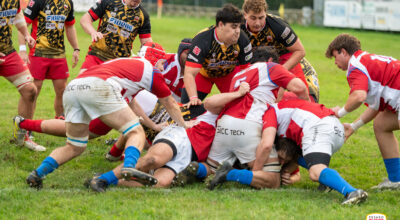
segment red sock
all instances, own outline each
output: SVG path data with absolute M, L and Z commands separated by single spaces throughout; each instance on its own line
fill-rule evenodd
M 116 143 L 115 143 L 109 152 L 112 156 L 116 157 L 121 156 L 124 150 L 121 150 L 116 147 Z
M 21 128 L 30 131 L 39 132 L 37 133 L 42 133 L 41 124 L 43 120 L 36 120 L 26 119 L 20 123 L 19 126 Z

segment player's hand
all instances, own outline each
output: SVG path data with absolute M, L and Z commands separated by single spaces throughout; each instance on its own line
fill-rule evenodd
M 187 129 L 192 127 L 198 124 L 199 122 L 196 120 L 191 120 L 189 121 L 185 121 L 184 124 L 184 128 Z
M 103 38 L 103 34 L 100 32 L 95 32 L 91 34 L 92 42 L 96 42 L 101 39 Z
M 72 63 L 72 68 L 75 68 L 79 60 L 79 52 L 81 51 L 77 50 L 74 50 L 73 54 Z
M 241 81 L 240 86 L 238 90 L 239 95 L 242 96 L 243 96 L 250 91 L 250 85 L 246 82 L 242 82 Z
M 340 118 L 338 114 L 338 111 L 342 108 L 340 106 L 336 106 L 330 109 L 336 114 L 334 115 L 338 118 Z
M 163 129 L 169 125 L 168 122 L 161 122 L 163 123 L 156 124 L 156 126 L 154 128 L 155 131 L 158 132 L 159 132 Z
M 29 48 L 33 48 L 34 47 L 36 42 L 34 38 L 33 39 L 30 35 L 26 35 L 28 36 L 25 36 L 25 42 L 28 43 Z
M 354 132 L 354 131 L 350 124 L 348 123 L 343 123 L 343 124 L 345 131 L 345 141 L 347 141 L 347 140 Z
M 5 61 L 5 59 L 0 59 L 0 64 L 4 63 Z M 0 57 L 4 57 L 5 55 L 5 54 L 0 52 Z
M 291 174 L 287 172 L 282 171 L 284 172 L 281 173 L 281 181 L 282 185 L 291 185 L 292 183 L 291 178 L 290 180 Z
M 24 62 L 24 63 L 29 64 L 30 64 L 30 62 L 28 56 L 27 51 L 20 51 L 19 54 L 21 58 Z
M 190 97 L 190 101 L 186 104 L 187 108 L 190 108 L 190 106 L 199 105 L 203 104 L 202 103 L 202 101 L 196 96 L 194 97 Z

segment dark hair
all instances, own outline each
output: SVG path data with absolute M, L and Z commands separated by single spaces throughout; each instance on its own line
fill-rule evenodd
M 275 148 L 277 152 L 280 151 L 284 152 L 288 159 L 289 158 L 293 159 L 297 161 L 298 157 L 302 155 L 302 153 L 300 147 L 292 140 L 287 138 L 281 137 L 276 137 L 275 142 Z
M 354 54 L 356 51 L 361 50 L 361 44 L 359 40 L 355 37 L 349 34 L 345 33 L 338 35 L 330 44 L 327 49 L 325 55 L 327 58 L 331 58 L 333 56 L 333 52 L 334 50 L 338 51 L 339 54 L 341 50 L 341 48 L 345 49 L 350 56 Z
M 260 47 L 253 48 L 253 56 L 251 60 L 251 63 L 262 62 L 267 62 L 270 58 L 274 59 L 272 61 L 276 63 L 280 62 L 279 61 L 279 56 L 275 48 L 271 46 L 258 46 Z
M 186 50 L 190 49 L 192 41 L 192 39 L 190 38 L 184 38 L 180 43 L 178 47 L 178 52 L 177 50 L 178 58 L 179 58 L 182 52 Z
M 241 23 L 243 19 L 243 15 L 242 14 L 238 8 L 231 4 L 225 4 L 224 7 L 218 10 L 216 16 L 216 23 L 217 27 L 220 20 L 223 24 L 230 23 Z

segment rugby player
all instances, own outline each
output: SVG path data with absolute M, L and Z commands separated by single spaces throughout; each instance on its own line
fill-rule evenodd
M 241 25 L 241 29 L 246 33 L 253 47 L 264 46 L 272 46 L 277 49 L 280 57 L 279 62 L 281 64 L 308 85 L 309 93 L 312 98 L 311 100 L 317 102 L 319 101 L 319 85 L 316 71 L 309 62 L 305 59 L 306 52 L 299 38 L 287 22 L 275 15 L 267 14 L 268 6 L 266 0 L 245 0 L 242 6 L 245 22 Z M 277 99 L 281 100 L 281 93 Z
M 63 115 L 62 96 L 67 83 L 67 79 L 69 76 L 69 72 L 65 54 L 64 35 L 64 28 L 68 40 L 74 50 L 72 67 L 75 67 L 79 59 L 79 51 L 77 36 L 75 26 L 74 10 L 72 0 L 57 1 L 31 0 L 24 11 L 25 19 L 28 24 L 32 24 L 32 28 L 31 35 L 36 41 L 35 47 L 30 50 L 28 58 L 23 37 L 19 36 L 20 45 L 22 45 L 20 52 L 20 56 L 27 64 L 34 79 L 34 83 L 37 88 L 37 94 L 35 100 L 35 105 L 45 79 L 51 79 L 54 87 L 55 95 L 54 107 L 55 111 L 55 117 L 63 119 Z
M 21 96 L 20 97 L 18 107 L 18 114 L 26 118 L 32 118 L 34 111 L 34 102 L 37 91 L 36 86 L 32 83 L 33 79 L 28 68 L 16 51 L 12 45 L 12 24 L 14 24 L 23 37 L 25 43 L 26 41 L 31 48 L 35 45 L 35 40 L 30 35 L 28 31 L 27 26 L 22 13 L 19 0 L 12 0 L 8 1 L 2 1 L 0 4 L 1 8 L 0 17 L 1 22 L 0 29 L 0 76 L 4 77 L 16 87 Z M 42 148 L 36 148 L 26 131 L 22 130 L 19 132 L 14 132 L 13 135 L 17 145 L 26 147 L 32 150 L 42 151 L 46 149 Z
M 42 179 L 61 165 L 78 156 L 85 150 L 89 137 L 89 122 L 93 119 L 98 118 L 111 127 L 121 132 L 126 137 L 124 166 L 121 170 L 121 175 L 128 180 L 132 177 L 144 178 L 148 175 L 135 169 L 136 163 L 144 146 L 145 140 L 144 132 L 139 122 L 139 118 L 132 112 L 124 98 L 131 99 L 137 92 L 143 89 L 150 91 L 158 97 L 160 101 L 166 108 L 173 119 L 181 126 L 186 128 L 191 127 L 191 124 L 184 121 L 176 101 L 172 98 L 171 93 L 165 83 L 161 73 L 147 60 L 140 58 L 119 58 L 94 67 L 82 73 L 75 79 L 69 83 L 64 93 L 63 100 L 66 117 L 66 128 L 67 142 L 65 146 L 56 149 L 43 161 L 41 165 L 28 176 L 26 181 L 30 187 L 34 187 L 38 189 L 42 188 Z M 163 59 L 156 63 L 156 67 L 163 65 Z
M 97 2 L 94 6 L 90 8 L 88 12 L 82 16 L 80 23 L 85 32 L 91 36 L 92 42 L 89 48 L 89 51 L 81 68 L 81 72 L 82 72 L 92 66 L 97 65 L 109 60 L 120 57 L 130 57 L 133 44 L 133 42 L 139 33 L 139 36 L 141 45 L 152 41 L 150 19 L 148 14 L 140 4 L 142 0 L 102 0 Z M 92 23 L 97 20 L 99 20 L 99 24 L 97 30 L 93 28 Z
M 216 13 L 216 25 L 208 28 L 196 35 L 193 39 L 192 45 L 185 65 L 184 82 L 185 87 L 182 93 L 182 103 L 192 105 L 200 105 L 202 101 L 210 92 L 214 83 L 217 87 L 221 92 L 228 92 L 231 80 L 237 70 L 247 67 L 252 56 L 251 46 L 250 42 L 244 32 L 240 30 L 240 23 L 242 19 L 242 15 L 236 7 L 228 3 Z
M 346 132 L 346 139 L 350 137 L 358 128 L 374 119 L 374 131 L 384 162 L 387 172 L 389 178 L 372 188 L 381 189 L 400 189 L 400 158 L 398 142 L 393 132 L 400 129 L 399 125 L 400 91 L 400 61 L 390 57 L 372 54 L 362 50 L 360 41 L 355 37 L 348 34 L 340 34 L 332 41 L 326 51 L 326 57 L 330 58 L 335 57 L 335 63 L 339 69 L 346 71 L 347 80 L 350 87 L 350 94 L 343 108 L 337 107 L 333 108 L 336 116 L 340 118 L 360 107 L 364 103 L 368 107 L 360 116 L 357 120 L 350 124 L 345 124 Z
M 312 181 L 318 182 L 339 192 L 345 196 L 345 200 L 341 203 L 344 205 L 351 204 L 357 204 L 363 202 L 367 199 L 368 195 L 364 190 L 356 189 L 344 180 L 336 170 L 329 168 L 330 160 L 333 154 L 341 148 L 344 142 L 344 127 L 336 117 L 333 111 L 320 104 L 308 102 L 303 100 L 283 100 L 278 103 L 271 105 L 264 115 L 265 121 L 263 129 L 269 129 L 268 138 L 274 139 L 276 135 L 292 140 L 296 144 L 281 145 L 277 143 L 276 148 L 281 165 L 298 157 L 292 156 L 297 154 L 302 155 L 305 161 L 309 171 L 309 176 Z M 266 158 L 266 156 L 262 155 L 260 156 Z
M 227 162 L 222 166 L 225 172 L 217 177 L 216 181 L 211 181 L 209 188 L 212 189 L 216 186 L 226 181 L 236 181 L 259 188 L 277 188 L 280 184 L 280 167 L 277 163 L 277 156 L 274 152 L 273 145 L 274 139 L 264 139 L 266 131 L 262 131 L 263 115 L 267 108 L 267 103 L 274 103 L 276 99 L 279 87 L 286 88 L 294 93 L 302 99 L 309 100 L 306 87 L 302 81 L 280 65 L 269 61 L 277 61 L 277 56 L 274 49 L 270 47 L 258 47 L 253 52 L 252 65 L 234 76 L 230 88 L 231 93 L 223 93 L 212 96 L 205 100 L 205 107 L 210 111 L 221 116 L 218 120 L 217 131 L 207 160 L 207 164 L 199 164 L 199 170 L 207 170 L 207 173 L 203 172 L 203 175 L 197 175 L 199 178 L 207 176 L 210 172 L 215 172 L 216 168 L 223 162 Z M 247 82 L 250 87 L 250 92 L 238 99 L 234 96 L 237 89 L 241 82 Z M 247 164 L 252 170 L 242 170 L 230 169 L 237 157 L 241 164 Z M 265 158 L 260 156 L 265 154 Z

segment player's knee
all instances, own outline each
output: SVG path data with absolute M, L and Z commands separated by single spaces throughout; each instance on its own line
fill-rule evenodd
M 165 188 L 169 187 L 172 181 L 172 180 L 165 178 L 161 178 L 157 179 L 158 181 L 158 182 L 156 186 L 160 188 Z
M 19 90 L 22 98 L 27 101 L 32 102 L 34 101 L 37 94 L 37 90 L 36 86 L 32 83 L 29 83 Z
M 143 158 L 143 167 L 150 168 L 155 166 L 157 161 L 157 158 L 155 156 L 149 155 L 151 156 L 145 155 Z
M 315 170 L 310 169 L 309 172 L 309 176 L 312 181 L 316 182 L 320 181 L 319 180 L 320 173 L 313 171 Z
M 386 124 L 383 120 L 375 119 L 373 122 L 373 124 L 374 132 L 377 133 L 383 132 L 388 130 L 387 127 L 387 122 Z

